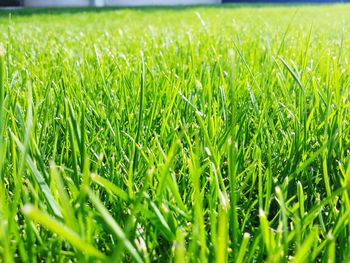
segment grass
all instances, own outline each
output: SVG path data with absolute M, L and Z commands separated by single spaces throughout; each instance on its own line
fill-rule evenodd
M 174 9 L 165 8 L 88 10 L 83 12 L 63 10 L 45 14 L 44 10 L 13 11 L 11 16 L 2 10 L 0 20 L 0 127 L 0 262 L 35 262 L 39 261 L 76 262 L 165 262 L 170 261 L 229 262 L 350 262 L 350 122 L 350 67 L 349 63 L 350 5 L 294 6 L 242 6 L 228 5 L 224 7 L 197 7 Z

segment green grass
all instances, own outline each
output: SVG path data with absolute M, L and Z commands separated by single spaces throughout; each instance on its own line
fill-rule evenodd
M 228 6 L 223 7 L 160 8 L 83 10 L 64 9 L 53 11 L 14 11 L 10 17 L 2 10 L 0 17 L 0 122 L 0 262 L 99 262 L 226 262 L 350 262 L 350 49 L 350 5 L 296 6 Z

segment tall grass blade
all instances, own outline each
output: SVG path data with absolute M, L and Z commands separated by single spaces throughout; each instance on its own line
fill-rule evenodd
M 25 205 L 22 209 L 22 213 L 29 218 L 40 224 L 56 234 L 60 237 L 67 241 L 76 248 L 88 255 L 101 259 L 107 259 L 105 255 L 103 254 L 90 244 L 86 243 L 79 235 L 55 219 L 51 217 L 47 214 L 41 211 L 32 205 Z

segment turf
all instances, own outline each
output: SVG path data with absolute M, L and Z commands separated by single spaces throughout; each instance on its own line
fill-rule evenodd
M 1 11 L 0 19 L 0 115 L 0 261 L 5 262 L 144 262 L 287 262 L 350 262 L 350 256 L 350 112 L 350 5 L 294 6 L 246 6 L 226 5 L 213 7 L 78 10 L 68 9 L 11 11 Z

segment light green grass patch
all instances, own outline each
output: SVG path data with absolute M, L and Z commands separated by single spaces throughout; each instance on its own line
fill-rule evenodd
M 0 87 L 0 258 L 5 262 L 36 262 L 41 260 L 64 262 L 169 262 L 236 262 L 346 262 L 350 260 L 349 192 L 350 172 L 350 64 L 350 5 L 341 4 L 316 6 L 228 5 L 211 7 L 167 8 L 26 10 L 0 13 Z

